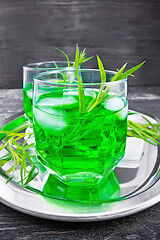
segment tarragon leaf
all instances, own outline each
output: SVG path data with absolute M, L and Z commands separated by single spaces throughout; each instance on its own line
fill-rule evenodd
M 79 113 L 82 114 L 85 112 L 85 99 L 83 86 L 80 75 L 79 74 L 79 66 L 78 68 L 79 64 L 79 49 L 78 45 L 76 45 L 76 49 L 75 60 L 75 65 L 78 81 L 78 85 L 79 101 Z
M 134 72 L 138 70 L 146 61 L 143 62 L 136 66 L 130 69 L 124 73 L 119 76 L 116 80 L 116 81 L 120 80 L 125 79 L 129 76 Z
M 116 81 L 117 81 L 119 77 L 123 72 L 127 64 L 126 62 L 121 68 L 114 76 L 111 80 L 111 82 Z
M 39 172 L 36 166 L 33 165 L 27 177 L 25 184 L 26 185 L 32 181 L 38 174 Z
M 64 54 L 64 55 L 66 58 L 68 63 L 68 67 L 70 67 L 70 62 L 68 57 L 66 53 L 60 49 L 58 48 L 54 48 L 59 51 L 63 54 Z

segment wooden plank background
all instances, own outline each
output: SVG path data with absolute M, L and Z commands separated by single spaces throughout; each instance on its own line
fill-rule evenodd
M 128 82 L 130 86 L 160 86 L 160 1 L 156 0 L 149 1 L 147 0 L 126 0 L 122 1 L 118 0 L 50 0 L 29 0 L 25 1 L 19 0 L 0 0 L 0 88 L 22 88 L 22 66 L 27 63 L 49 60 L 64 60 L 63 56 L 53 48 L 57 47 L 67 52 L 72 61 L 74 57 L 75 45 L 77 42 L 82 48 L 86 47 L 88 56 L 99 54 L 103 61 L 106 69 L 114 70 L 121 67 L 127 61 L 129 67 L 139 63 L 144 60 L 148 60 L 143 68 L 137 72 L 136 77 Z M 88 67 L 97 67 L 96 60 L 94 60 L 84 66 Z

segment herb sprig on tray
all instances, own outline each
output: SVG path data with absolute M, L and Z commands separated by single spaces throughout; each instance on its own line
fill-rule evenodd
M 160 123 L 151 123 L 148 118 L 147 118 L 141 114 L 140 114 L 142 118 L 147 122 L 145 123 L 136 123 L 130 120 L 128 120 L 128 126 L 127 135 L 131 137 L 134 137 L 139 138 L 144 140 L 144 141 L 156 146 L 158 144 L 160 144 Z M 128 115 L 138 114 L 139 113 L 133 112 L 128 112 Z
M 20 181 L 21 185 L 25 185 L 27 184 L 35 178 L 38 173 L 38 170 L 34 164 L 33 165 L 32 159 L 35 155 L 30 154 L 30 150 L 34 147 L 34 143 L 29 144 L 27 143 L 29 139 L 33 134 L 33 133 L 20 132 L 24 130 L 29 127 L 33 127 L 31 126 L 33 125 L 27 122 L 26 123 L 18 127 L 12 131 L 2 130 L 0 130 L 0 134 L 4 134 L 5 136 L 2 141 L 3 143 L 4 144 L 0 147 L 0 151 L 6 149 L 8 153 L 7 152 L 4 156 L 0 157 L 0 168 L 2 167 L 9 162 L 12 163 L 8 170 L 7 169 L 6 173 L 8 177 L 7 183 L 8 182 L 13 178 L 15 171 L 20 170 Z M 26 140 L 22 143 L 19 142 L 25 138 Z

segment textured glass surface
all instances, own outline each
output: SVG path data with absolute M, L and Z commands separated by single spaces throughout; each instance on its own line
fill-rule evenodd
M 34 78 L 34 92 L 33 115 L 33 120 L 36 148 L 36 152 L 40 162 L 47 168 L 50 174 L 45 182 L 43 189 L 43 193 L 52 195 L 60 198 L 77 201 L 82 201 L 92 203 L 101 202 L 108 200 L 114 196 L 119 194 L 119 183 L 113 171 L 117 164 L 124 155 L 125 151 L 127 128 L 128 102 L 126 98 L 126 80 L 111 82 L 108 76 L 111 72 L 106 71 L 106 77 L 109 80 L 105 84 L 101 83 L 101 76 L 99 70 L 91 69 L 79 69 L 82 85 L 80 85 L 76 70 L 72 69 L 66 69 L 64 70 L 56 70 L 51 72 L 41 73 Z M 97 104 L 95 98 L 100 99 Z M 57 187 L 52 188 L 53 185 Z

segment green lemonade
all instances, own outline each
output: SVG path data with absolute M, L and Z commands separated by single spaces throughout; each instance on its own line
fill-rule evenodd
M 31 121 L 32 121 L 33 115 L 32 109 L 33 99 L 33 83 L 27 83 L 25 87 L 24 89 L 23 87 L 23 97 L 24 111 L 26 115 L 30 120 Z
M 78 90 L 72 90 L 63 89 L 52 92 L 53 93 L 42 94 L 37 100 L 34 107 L 34 130 L 36 142 L 36 150 L 41 158 L 41 162 L 45 165 L 56 178 L 66 185 L 73 187 L 73 186 L 90 187 L 98 184 L 102 184 L 109 175 L 119 161 L 124 155 L 126 142 L 128 103 L 121 97 L 112 97 L 96 106 L 93 110 L 82 115 L 79 114 L 79 101 Z M 87 107 L 89 103 L 93 98 L 93 94 L 94 90 L 88 90 L 84 89 L 86 105 Z

